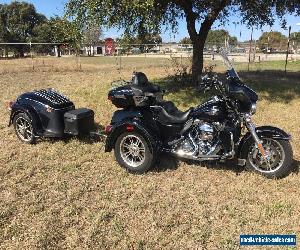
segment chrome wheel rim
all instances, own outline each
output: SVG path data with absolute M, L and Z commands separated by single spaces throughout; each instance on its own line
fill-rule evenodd
M 121 156 L 125 163 L 129 165 L 131 167 L 137 167 L 143 164 L 145 160 L 145 146 L 142 140 L 138 137 L 134 135 L 126 135 L 122 140 L 120 144 L 120 152 Z
M 249 151 L 248 159 L 253 168 L 260 172 L 265 173 L 271 173 L 276 171 L 282 167 L 285 157 L 285 153 L 283 148 L 281 144 L 277 141 L 273 139 L 264 139 L 263 142 L 263 146 L 267 155 L 268 161 L 268 163 L 266 163 L 263 157 L 256 146 L 255 144 Z
M 33 136 L 33 130 L 31 122 L 26 119 L 23 117 L 18 117 L 16 121 L 16 131 L 18 135 L 23 141 L 27 142 L 31 140 Z

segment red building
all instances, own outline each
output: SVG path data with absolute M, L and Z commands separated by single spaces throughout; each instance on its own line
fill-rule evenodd
M 106 38 L 105 41 L 105 55 L 113 55 L 115 52 L 115 41 L 111 38 Z

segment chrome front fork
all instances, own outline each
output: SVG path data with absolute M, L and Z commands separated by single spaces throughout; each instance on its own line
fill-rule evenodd
M 250 114 L 249 116 L 245 117 L 245 124 L 247 128 L 251 134 L 254 140 L 257 147 L 264 159 L 267 164 L 269 164 L 270 157 L 269 156 L 266 152 L 263 146 L 262 142 L 258 136 L 255 129 L 256 129 L 255 124 L 252 122 Z

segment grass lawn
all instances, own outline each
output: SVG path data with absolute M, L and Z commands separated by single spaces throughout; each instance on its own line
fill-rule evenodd
M 86 248 L 93 249 L 239 249 L 239 234 L 294 234 L 300 235 L 300 181 L 298 173 L 300 158 L 300 62 L 289 63 L 287 76 L 280 72 L 284 66 L 283 62 L 261 63 L 260 68 L 253 64 L 249 73 L 246 64 L 239 64 L 237 68 L 242 77 L 259 95 L 258 111 L 254 118 L 258 125 L 275 125 L 291 133 L 296 171 L 286 178 L 279 180 L 269 180 L 231 165 L 213 165 L 184 163 L 167 156 L 163 156 L 152 171 L 143 175 L 133 175 L 128 173 L 115 162 L 113 153 L 103 153 L 103 143 L 90 141 L 82 142 L 76 139 L 65 141 L 42 140 L 35 145 L 24 145 L 17 139 L 12 127 L 7 127 L 9 114 L 4 103 L 15 99 L 22 92 L 41 88 L 52 87 L 64 93 L 79 107 L 89 107 L 95 111 L 97 124 L 105 125 L 110 122 L 111 114 L 115 109 L 107 99 L 107 92 L 110 87 L 110 82 L 122 78 L 129 79 L 133 70 L 144 71 L 150 80 L 159 82 L 170 89 L 166 99 L 173 100 L 182 109 L 199 104 L 204 97 L 190 88 L 172 89 L 172 83 L 163 83 L 163 79 L 172 71 L 172 64 L 168 59 L 150 58 L 122 58 L 120 72 L 118 59 L 105 57 L 106 58 L 82 58 L 79 62 L 72 58 L 53 58 L 0 60 L 0 130 L 1 134 L 0 175 L 0 249 L 55 249 L 59 248 L 80 249 Z M 223 71 L 218 63 L 217 70 Z M 78 71 L 79 63 L 82 69 Z

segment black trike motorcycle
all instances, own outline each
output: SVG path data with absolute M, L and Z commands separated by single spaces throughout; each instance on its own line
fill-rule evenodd
M 256 111 L 257 94 L 242 82 L 225 53 L 221 53 L 227 68 L 227 81 L 221 81 L 214 75 L 208 74 L 203 77 L 200 87 L 206 91 L 215 88 L 219 93 L 200 105 L 182 112 L 172 102 L 163 100 L 164 91 L 149 82 L 145 74 L 139 72 L 134 74 L 132 81 L 110 90 L 107 97 L 119 109 L 114 112 L 110 124 L 105 128 L 106 136 L 105 151 L 109 152 L 113 150 L 118 163 L 131 172 L 138 173 L 144 173 L 152 167 L 160 153 L 165 152 L 179 158 L 200 161 L 225 161 L 231 159 L 236 159 L 238 164 L 260 173 L 269 178 L 279 178 L 288 175 L 292 170 L 292 164 L 293 154 L 290 142 L 291 136 L 281 129 L 270 126 L 256 127 L 251 118 Z M 45 89 L 21 94 L 15 102 L 10 102 L 9 107 L 11 111 L 9 125 L 13 124 L 18 137 L 25 143 L 34 143 L 38 137 L 46 137 L 61 138 L 67 136 L 83 136 L 94 134 L 94 111 L 85 108 L 75 109 L 75 105 L 63 95 L 52 89 Z
M 290 142 L 291 136 L 281 129 L 271 126 L 256 127 L 251 118 L 256 111 L 257 94 L 242 82 L 225 53 L 221 53 L 224 63 L 227 67 L 227 79 L 225 83 L 209 73 L 202 78 L 201 88 L 207 91 L 213 88 L 218 89 L 219 95 L 214 96 L 204 103 L 198 106 L 182 112 L 170 101 L 164 101 L 162 97 L 164 93 L 159 87 L 149 83 L 146 75 L 141 72 L 135 73 L 131 82 L 124 86 L 114 88 L 109 92 L 108 97 L 116 107 L 121 108 L 114 113 L 110 124 L 106 128 L 107 135 L 105 151 L 109 152 L 113 150 L 118 163 L 129 171 L 136 173 L 143 173 L 150 169 L 161 152 L 169 153 L 179 158 L 201 161 L 225 161 L 231 159 L 237 159 L 237 164 L 260 173 L 269 178 L 279 178 L 288 175 L 292 170 L 292 164 L 293 154 Z M 243 133 L 246 128 L 247 132 Z

